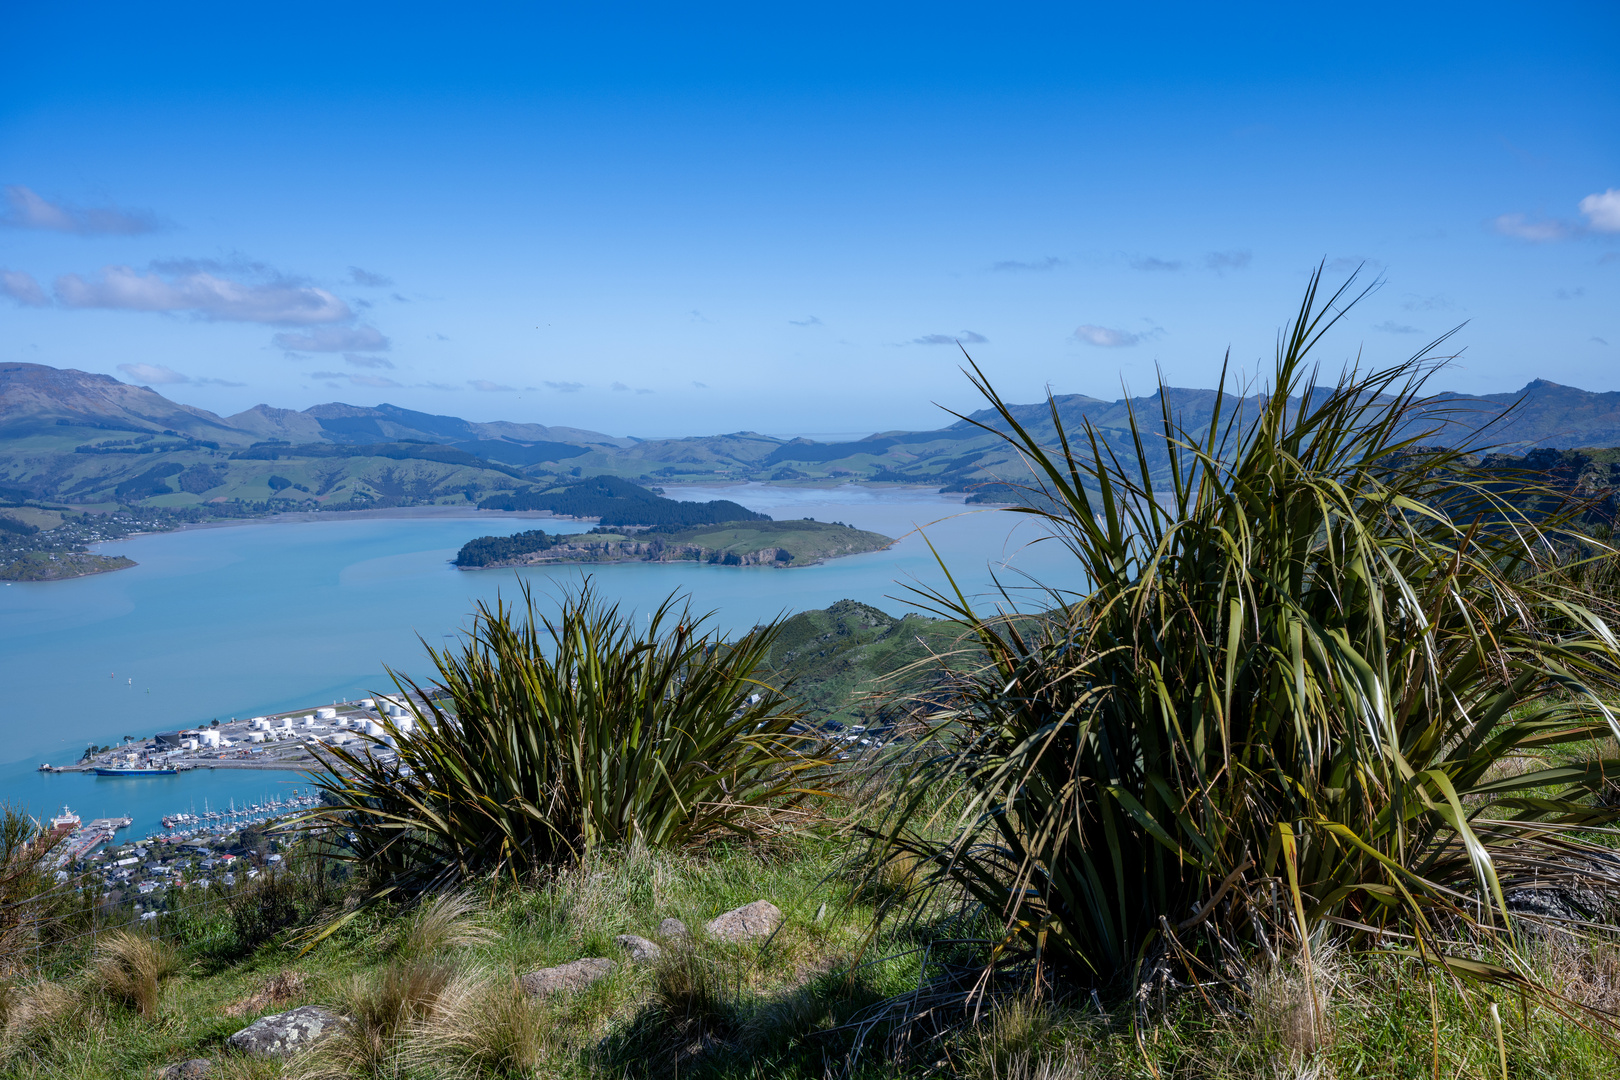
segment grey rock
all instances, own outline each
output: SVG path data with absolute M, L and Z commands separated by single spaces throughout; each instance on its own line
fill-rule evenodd
M 657 930 L 658 937 L 666 941 L 690 937 L 690 933 L 686 925 L 680 919 L 668 917 L 661 921 Z
M 783 918 L 781 911 L 768 901 L 760 900 L 724 913 L 708 922 L 704 928 L 710 936 L 729 942 L 745 942 L 766 937 L 773 933 L 780 924 Z
M 661 958 L 662 950 L 657 943 L 636 935 L 627 934 L 616 937 L 616 943 L 625 950 L 631 961 L 638 964 L 655 963 Z
M 303 1049 L 333 1032 L 346 1023 L 347 1019 L 317 1006 L 307 1005 L 286 1012 L 264 1017 L 229 1037 L 228 1043 L 238 1050 L 261 1055 L 284 1057 Z
M 161 1067 L 156 1074 L 158 1080 L 200 1080 L 210 1075 L 212 1067 L 211 1059 L 195 1058 Z
M 604 958 L 584 958 L 553 967 L 542 969 L 522 975 L 519 981 L 523 990 L 532 996 L 543 997 L 562 992 L 576 992 L 584 990 L 609 974 L 614 966 L 612 961 Z

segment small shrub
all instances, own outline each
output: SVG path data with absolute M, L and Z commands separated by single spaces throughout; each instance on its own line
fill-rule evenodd
M 297 874 L 284 871 L 269 871 L 238 889 L 229 899 L 228 908 L 236 937 L 243 947 L 252 950 L 274 938 L 283 931 L 300 925 L 314 916 L 321 906 L 310 881 Z

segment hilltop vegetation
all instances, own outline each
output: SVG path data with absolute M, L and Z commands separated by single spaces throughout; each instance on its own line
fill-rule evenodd
M 602 526 L 681 526 L 737 521 L 770 521 L 769 516 L 751 511 L 730 500 L 715 500 L 701 503 L 672 500 L 638 485 L 612 476 L 603 475 L 546 487 L 535 486 L 480 501 L 480 508 L 509 511 L 547 511 L 563 516 L 599 519 Z
M 546 534 L 542 531 L 523 532 L 509 537 L 488 536 L 469 541 L 457 555 L 456 565 L 466 568 L 498 568 L 546 563 L 594 563 L 636 561 L 664 562 L 691 561 L 728 566 L 762 566 L 795 567 L 813 565 L 830 558 L 879 550 L 893 543 L 892 538 L 842 525 L 807 520 L 778 522 L 767 520 L 724 522 L 684 528 L 665 525 L 631 533 L 620 533 L 603 526 L 584 534 Z

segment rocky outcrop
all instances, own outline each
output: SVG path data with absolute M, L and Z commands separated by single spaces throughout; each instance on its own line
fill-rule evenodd
M 573 993 L 585 990 L 611 973 L 614 963 L 606 958 L 584 958 L 553 967 L 538 970 L 521 976 L 519 983 L 524 992 L 532 996 L 544 998 L 560 993 Z
M 657 936 L 664 941 L 669 942 L 689 938 L 690 933 L 686 925 L 679 918 L 667 917 L 661 921 L 657 930 Z
M 204 1058 L 196 1058 L 161 1067 L 156 1072 L 157 1080 L 202 1080 L 212 1074 L 212 1060 Z
M 627 934 L 616 937 L 616 942 L 626 953 L 631 962 L 638 964 L 656 963 L 662 957 L 662 949 L 657 943 L 634 934 Z
M 760 900 L 724 913 L 709 921 L 704 928 L 711 937 L 728 942 L 743 943 L 767 937 L 774 933 L 783 920 L 782 912 L 768 901 Z
M 346 1018 L 316 1006 L 303 1006 L 284 1013 L 264 1017 L 233 1035 L 227 1040 L 232 1047 L 243 1052 L 268 1056 L 285 1057 L 303 1049 L 329 1035 L 348 1022 Z

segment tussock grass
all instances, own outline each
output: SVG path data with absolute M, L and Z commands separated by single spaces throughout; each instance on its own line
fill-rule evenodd
M 494 931 L 476 920 L 484 906 L 468 892 L 438 895 L 424 903 L 411 919 L 402 936 L 396 950 L 401 957 L 410 959 L 426 957 L 447 949 L 465 949 L 485 944 L 495 937 Z
M 98 989 L 108 999 L 131 1008 L 145 1018 L 154 1018 L 159 1011 L 164 983 L 179 973 L 181 962 L 174 949 L 161 940 L 126 930 L 113 930 L 99 939 L 92 976 Z

